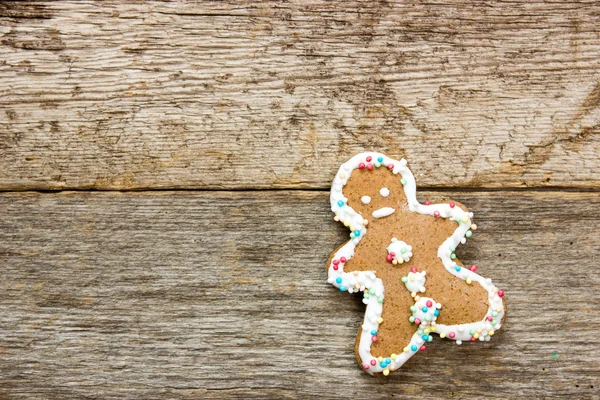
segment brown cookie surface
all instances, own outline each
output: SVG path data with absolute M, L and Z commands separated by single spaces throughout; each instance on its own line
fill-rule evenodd
M 372 344 L 371 350 L 374 357 L 387 357 L 393 353 L 401 353 L 416 330 L 415 325 L 409 321 L 410 313 L 409 308 L 416 302 L 401 280 L 410 270 L 412 266 L 417 266 L 419 271 L 426 271 L 427 284 L 424 296 L 433 298 L 443 305 L 436 323 L 449 325 L 469 323 L 479 321 L 484 317 L 489 307 L 487 291 L 476 282 L 470 284 L 448 273 L 437 255 L 438 248 L 456 229 L 457 223 L 448 219 L 439 218 L 410 211 L 403 187 L 398 178 L 385 169 L 376 169 L 371 171 L 365 169 L 354 171 L 343 190 L 348 199 L 347 204 L 368 220 L 369 234 L 364 237 L 356 247 L 354 255 L 346 264 L 346 271 L 375 271 L 376 275 L 383 280 L 385 288 L 385 298 L 382 315 L 384 322 L 380 325 L 377 335 L 378 341 Z M 413 255 L 409 262 L 395 265 L 386 260 L 387 248 L 393 237 L 405 242 L 413 247 Z M 390 207 L 396 210 L 392 215 L 377 219 L 372 217 L 372 212 L 383 207 Z M 387 197 L 381 196 L 380 191 L 384 187 L 390 191 Z M 365 204 L 360 200 L 364 196 L 372 198 L 370 204 Z M 464 265 L 455 259 L 458 265 Z

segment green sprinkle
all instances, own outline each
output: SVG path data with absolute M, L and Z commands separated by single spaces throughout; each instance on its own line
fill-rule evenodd
M 402 185 L 406 185 L 407 182 L 406 179 L 402 178 L 401 181 Z
M 409 322 L 413 323 L 415 319 L 415 317 L 414 316 L 410 316 L 409 318 Z
M 407 248 L 403 247 L 400 252 L 403 254 L 405 254 L 407 252 Z
M 371 296 L 367 293 L 365 293 L 364 296 L 365 299 L 369 299 L 370 297 Z
M 407 283 L 408 279 L 405 275 L 404 277 L 401 278 L 401 280 L 403 283 Z
M 453 246 L 450 246 L 449 248 L 451 252 L 453 252 L 457 249 Z
M 456 257 L 456 256 L 453 252 L 450 257 L 451 259 L 455 259 Z
M 494 318 L 498 316 L 498 312 L 494 311 L 493 310 L 492 315 Z
M 472 329 L 469 331 L 470 335 L 474 335 L 476 332 L 476 330 L 474 329 Z
M 429 335 L 427 340 L 428 342 L 432 342 L 433 338 L 431 335 Z
M 376 168 L 378 168 L 382 165 L 378 162 L 374 162 L 376 163 L 374 164 Z
M 371 288 L 370 290 L 369 288 L 369 294 L 374 295 L 376 294 L 376 292 L 375 288 Z
M 424 317 L 425 321 L 430 321 L 431 319 L 432 318 L 428 315 L 427 315 Z
M 412 313 L 416 312 L 416 307 L 415 306 L 411 306 L 410 309 L 410 310 Z
M 472 231 L 468 230 L 465 235 L 468 239 L 469 238 L 472 236 Z
M 418 329 L 417 334 L 422 335 L 423 334 L 423 330 L 422 329 Z
M 380 296 L 377 298 L 377 302 L 381 304 L 382 303 L 383 303 L 384 298 L 382 297 L 384 296 Z

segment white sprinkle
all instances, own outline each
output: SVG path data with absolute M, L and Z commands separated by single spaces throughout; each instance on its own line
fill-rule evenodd
M 390 193 L 389 189 L 385 187 L 383 188 L 381 188 L 379 192 L 382 197 L 388 197 Z
M 371 197 L 369 196 L 362 196 L 361 198 L 361 202 L 364 204 L 370 204 L 371 200 Z

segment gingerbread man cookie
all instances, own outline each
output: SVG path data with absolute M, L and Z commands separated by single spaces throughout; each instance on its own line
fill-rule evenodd
M 421 203 L 417 200 L 415 180 L 404 159 L 397 161 L 379 153 L 369 152 L 356 155 L 340 167 L 332 185 L 330 199 L 335 218 L 350 229 L 350 239 L 333 253 L 328 262 L 328 281 L 342 292 L 361 293 L 366 307 L 364 320 L 356 339 L 355 351 L 358 362 L 365 371 L 371 374 L 382 373 L 386 375 L 399 368 L 417 352 L 424 351 L 435 334 L 455 341 L 458 345 L 465 341 L 487 341 L 501 327 L 505 314 L 504 293 L 487 279 L 476 273 L 476 266 L 465 267 L 456 257 L 455 250 L 460 243 L 464 244 L 476 227 L 471 221 L 473 214 L 456 202 L 432 204 L 428 201 Z

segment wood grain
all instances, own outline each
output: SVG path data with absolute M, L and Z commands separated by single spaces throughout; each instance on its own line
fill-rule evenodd
M 0 3 L 0 190 L 52 189 L 239 188 L 327 188 L 337 166 L 352 154 L 367 149 L 407 157 L 424 187 L 600 187 L 600 112 L 600 3 L 585 1 L 500 1 L 496 2 L 370 1 L 213 2 L 209 1 L 140 2 L 106 1 L 15 2 Z
M 598 398 L 600 367 L 599 276 L 596 269 L 600 247 L 600 199 L 597 193 L 452 192 L 442 193 L 473 208 L 479 230 L 458 252 L 464 263 L 476 262 L 482 272 L 507 291 L 509 314 L 505 327 L 489 342 L 459 346 L 436 338 L 427 352 L 411 359 L 395 377 L 373 378 L 357 369 L 353 350 L 354 336 L 362 315 L 362 303 L 326 284 L 324 265 L 331 250 L 347 238 L 347 232 L 331 219 L 326 192 L 286 191 L 226 192 L 137 192 L 0 193 L 0 398 L 105 398 L 348 398 L 403 397 L 436 398 Z M 441 195 L 437 193 L 425 193 L 420 199 Z

